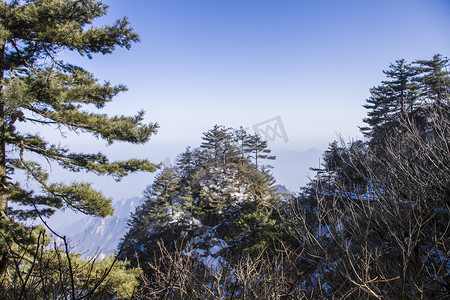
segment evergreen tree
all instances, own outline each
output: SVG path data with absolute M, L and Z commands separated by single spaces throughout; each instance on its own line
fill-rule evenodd
M 365 136 L 370 138 L 373 147 L 382 147 L 383 143 L 383 138 L 388 132 L 395 131 L 403 131 L 399 128 L 400 120 L 415 114 L 420 106 L 418 104 L 418 87 L 414 80 L 417 73 L 417 69 L 413 68 L 403 58 L 390 65 L 388 70 L 383 71 L 388 80 L 383 81 L 381 85 L 375 87 L 370 90 L 371 96 L 363 107 L 369 110 L 367 118 L 362 120 L 370 126 L 362 127 L 361 130 Z
M 121 258 L 127 258 L 137 267 L 136 254 L 143 260 L 139 261 L 144 268 L 145 262 L 151 260 L 158 251 L 157 241 L 164 241 L 168 247 L 173 246 L 175 239 L 179 236 L 182 226 L 184 216 L 181 209 L 191 206 L 187 203 L 187 198 L 180 193 L 180 176 L 174 169 L 166 167 L 156 176 L 153 184 L 144 191 L 144 202 L 138 207 L 128 223 L 130 228 L 118 249 L 122 249 Z
M 133 143 L 146 143 L 157 128 L 157 124 L 143 124 L 144 113 L 140 112 L 135 116 L 109 116 L 96 112 L 112 100 L 118 93 L 127 90 L 123 85 L 114 86 L 108 82 L 102 83 L 86 70 L 59 59 L 59 53 L 74 52 L 92 59 L 94 54 L 110 54 L 118 47 L 128 48 L 139 39 L 138 34 L 134 33 L 126 18 L 117 21 L 114 25 L 97 28 L 91 25 L 95 19 L 106 14 L 107 5 L 100 1 L 90 0 L 81 1 L 69 0 L 17 0 L 0 2 L 0 211 L 1 217 L 0 274 L 4 273 L 10 261 L 21 254 L 11 245 L 24 243 L 21 249 L 34 249 L 26 246 L 35 242 L 24 227 L 15 223 L 18 218 L 24 219 L 50 215 L 57 209 L 65 206 L 89 215 L 104 216 L 113 214 L 110 200 L 92 188 L 90 184 L 81 181 L 70 184 L 48 182 L 48 173 L 39 162 L 30 161 L 30 156 L 38 156 L 49 162 L 54 162 L 66 169 L 76 172 L 85 171 L 113 176 L 117 180 L 130 173 L 141 170 L 154 171 L 155 165 L 146 160 L 134 159 L 123 161 L 110 161 L 101 153 L 76 153 L 58 144 L 53 144 L 38 134 L 17 131 L 17 123 L 26 124 L 23 128 L 48 124 L 60 132 L 65 129 L 77 133 L 88 133 L 111 144 L 117 141 Z M 34 179 L 42 189 L 43 194 L 36 194 L 22 186 L 15 178 L 17 169 L 25 172 L 29 178 Z M 12 202 L 31 209 L 14 210 L 8 205 Z
M 260 171 L 255 168 L 250 170 L 246 177 L 248 186 L 248 197 L 243 201 L 239 207 L 239 214 L 233 223 L 237 227 L 238 239 L 234 239 L 233 242 L 237 249 L 252 254 L 258 254 L 264 249 L 273 250 L 280 240 L 284 236 L 285 230 L 280 213 L 280 198 L 277 191 L 274 187 L 275 179 L 266 168 L 262 168 Z
M 449 60 L 441 55 L 436 53 L 431 60 L 418 60 L 414 62 L 414 67 L 418 74 L 418 75 L 415 79 L 421 86 L 421 96 L 424 101 L 431 100 L 434 102 L 441 104 L 449 105 L 448 101 L 450 93 L 450 80 L 449 71 L 447 71 L 449 64 Z
M 200 148 L 206 149 L 214 159 L 217 164 L 219 162 L 224 163 L 231 162 L 236 155 L 237 150 L 234 144 L 233 136 L 229 128 L 225 128 L 224 126 L 215 125 L 212 129 L 204 133 L 202 137 L 203 141 Z
M 258 168 L 258 159 L 265 159 L 272 160 L 276 159 L 276 156 L 270 155 L 271 151 L 268 147 L 267 141 L 262 140 L 260 136 L 261 135 L 255 134 L 254 135 L 250 135 L 250 136 L 246 144 L 246 150 L 255 161 L 256 168 Z
M 366 104 L 362 106 L 370 111 L 366 114 L 369 116 L 362 121 L 369 125 L 368 126 L 360 128 L 364 135 L 368 137 L 374 137 L 384 132 L 389 125 L 391 121 L 395 105 L 391 99 L 390 95 L 392 92 L 389 87 L 383 86 L 378 86 L 371 89 L 370 90 L 371 97 L 366 100 Z
M 209 143 L 204 142 L 201 148 L 193 149 L 188 148 L 179 158 L 176 169 L 165 169 L 156 177 L 152 187 L 145 192 L 144 203 L 137 209 L 130 222 L 130 229 L 123 241 L 122 258 L 126 258 L 136 265 L 135 253 L 142 267 L 146 268 L 146 262 L 161 254 L 158 242 L 163 242 L 168 252 L 173 253 L 179 245 L 178 251 L 187 255 L 190 245 L 199 251 L 192 257 L 204 261 L 210 253 L 209 259 L 228 254 L 230 260 L 237 259 L 243 253 L 254 255 L 264 249 L 272 250 L 277 241 L 285 232 L 279 212 L 280 200 L 274 185 L 275 180 L 264 167 L 259 168 L 247 159 L 242 160 L 242 153 L 238 152 L 237 131 L 226 129 L 217 125 L 205 134 Z M 262 148 L 258 148 L 257 158 L 260 159 L 267 154 L 267 143 L 259 141 Z M 224 148 L 228 144 L 232 147 L 234 155 L 224 159 L 224 152 L 215 150 Z M 215 145 L 224 131 L 228 136 Z M 246 133 L 241 131 L 240 137 L 251 137 Z M 145 269 L 146 274 L 152 276 L 151 270 Z M 244 148 L 244 155 L 248 155 L 247 148 Z
M 171 208 L 174 204 L 174 202 L 178 196 L 177 185 L 180 180 L 179 175 L 171 168 L 165 167 L 156 177 L 151 189 L 147 189 L 144 193 L 144 197 L 148 199 L 152 199 L 156 202 L 158 206 Z
M 250 135 L 244 130 L 242 126 L 241 125 L 240 129 L 235 131 L 235 140 L 240 158 L 242 164 L 244 164 L 247 159 L 248 161 L 248 157 L 249 153 L 248 153 L 250 145 L 252 139 Z
M 176 163 L 177 171 L 178 169 L 181 174 L 182 178 L 188 178 L 199 164 L 198 157 L 198 155 L 196 155 L 196 149 L 191 151 L 191 147 L 187 147 L 185 151 L 181 154 L 179 156 Z
M 312 170 L 318 172 L 323 183 L 323 187 L 333 190 L 337 187 L 341 188 L 345 187 L 350 190 L 354 191 L 364 189 L 366 183 L 363 165 L 359 165 L 355 166 L 354 159 L 362 154 L 367 152 L 367 143 L 360 140 L 356 140 L 345 144 L 342 142 L 334 141 L 329 144 L 329 148 L 323 153 L 323 162 L 321 168 L 309 168 Z
M 391 64 L 388 70 L 383 71 L 388 80 L 382 81 L 382 84 L 370 90 L 371 96 L 363 107 L 369 110 L 367 114 L 369 116 L 363 120 L 368 126 L 360 128 L 364 135 L 369 138 L 371 147 L 379 151 L 383 148 L 384 142 L 384 137 L 393 132 L 400 133 L 410 130 L 413 123 L 423 129 L 426 127 L 428 110 L 436 106 L 449 105 L 448 100 L 450 82 L 448 68 L 449 60 L 441 55 L 436 53 L 431 60 L 416 60 L 413 65 L 406 63 L 405 59 L 397 60 L 395 64 Z
M 389 80 L 381 82 L 391 90 L 391 94 L 392 100 L 395 104 L 395 110 L 399 112 L 403 116 L 408 113 L 412 113 L 415 109 L 418 96 L 417 93 L 417 84 L 412 80 L 416 74 L 416 69 L 411 67 L 411 64 L 407 64 L 404 59 L 396 60 L 396 63 L 390 65 L 388 70 L 383 71 L 383 72 Z
M 202 139 L 205 141 L 201 143 L 201 147 L 207 150 L 214 159 L 216 163 L 218 162 L 220 158 L 220 154 L 222 153 L 223 149 L 223 143 L 226 138 L 226 134 L 225 130 L 223 126 L 215 125 L 212 129 L 208 131 L 203 134 Z

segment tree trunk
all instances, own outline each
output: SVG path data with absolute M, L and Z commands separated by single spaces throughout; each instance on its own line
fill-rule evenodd
M 5 69 L 4 58 L 5 48 L 4 46 L 0 48 L 0 215 L 6 214 L 7 210 L 7 183 L 8 185 L 6 170 L 6 146 L 5 148 L 6 140 L 5 142 L 6 129 L 4 116 L 4 112 L 5 104 L 3 95 L 4 75 L 4 67 Z
M 7 194 L 7 187 L 6 164 L 6 152 L 5 141 L 6 129 L 5 125 L 4 112 L 5 104 L 3 95 L 4 75 L 4 71 L 5 67 L 4 58 L 5 48 L 3 45 L 0 49 L 0 226 L 0 230 L 5 230 L 4 225 L 6 221 L 8 195 Z M 0 276 L 4 276 L 8 264 L 9 256 L 9 252 L 8 248 L 3 241 L 0 241 Z

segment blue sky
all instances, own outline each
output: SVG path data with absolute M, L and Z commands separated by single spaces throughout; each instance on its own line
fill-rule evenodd
M 107 23 L 126 15 L 135 31 L 140 35 L 142 41 L 128 50 L 120 49 L 111 55 L 96 56 L 91 60 L 68 55 L 72 63 L 82 65 L 100 79 L 127 85 L 130 90 L 122 94 L 104 110 L 111 114 L 132 114 L 144 108 L 147 121 L 160 123 L 160 130 L 147 145 L 141 146 L 119 144 L 105 148 L 105 143 L 87 137 L 65 140 L 74 150 L 95 151 L 102 149 L 116 159 L 132 156 L 147 157 L 154 161 L 161 161 L 168 157 L 172 159 L 187 146 L 198 146 L 203 132 L 218 124 L 234 127 L 248 127 L 277 116 L 281 117 L 290 140 L 287 144 L 281 138 L 270 144 L 276 150 L 304 151 L 312 147 L 323 150 L 340 134 L 345 138 L 362 136 L 357 132 L 366 111 L 361 107 L 369 96 L 369 89 L 384 80 L 382 71 L 397 59 L 404 58 L 409 61 L 431 58 L 436 52 L 450 57 L 450 0 L 333 1 L 253 0 L 158 0 L 108 0 L 109 12 L 98 24 Z M 103 179 L 97 182 L 108 195 L 117 199 L 137 195 L 151 182 L 151 175 L 132 175 L 119 184 Z
M 339 132 L 345 135 L 355 135 L 364 111 L 361 107 L 368 95 L 369 88 L 379 83 L 383 77 L 382 72 L 390 63 L 402 57 L 410 60 L 428 58 L 437 52 L 446 55 L 450 48 L 448 33 L 450 26 L 450 2 L 446 1 L 260 1 L 162 1 L 133 0 L 129 1 L 106 1 L 111 6 L 105 23 L 126 14 L 142 41 L 129 51 L 121 50 L 110 56 L 96 57 L 85 66 L 100 78 L 126 84 L 130 90 L 119 97 L 111 107 L 111 113 L 124 110 L 129 113 L 142 109 L 147 110 L 148 120 L 160 122 L 161 128 L 158 138 L 167 142 L 188 142 L 199 139 L 200 134 L 217 123 L 232 126 L 248 126 L 280 114 L 291 137 L 291 148 L 323 147 Z

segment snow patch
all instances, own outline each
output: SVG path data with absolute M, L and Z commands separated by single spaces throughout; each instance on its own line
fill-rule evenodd
M 216 273 L 226 264 L 226 262 L 221 256 L 215 257 L 209 255 L 206 257 L 202 257 L 198 260 L 202 263 L 213 273 L 215 274 Z
M 209 249 L 209 253 L 212 255 L 215 255 L 221 251 L 225 248 L 228 248 L 229 246 L 224 240 L 216 238 L 215 238 L 211 240 L 216 243 L 216 244 Z

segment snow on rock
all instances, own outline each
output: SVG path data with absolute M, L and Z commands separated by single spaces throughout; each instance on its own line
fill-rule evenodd
M 243 184 L 238 186 L 239 190 L 237 191 L 232 192 L 231 195 L 231 196 L 236 199 L 233 201 L 233 205 L 238 205 L 240 204 L 248 198 L 248 194 L 246 192 L 248 188 L 248 185 Z
M 199 249 L 193 249 L 188 251 L 184 250 L 181 251 L 181 254 L 189 257 L 193 257 L 197 258 L 206 255 L 207 251 L 207 250 L 202 249 L 198 248 Z
M 198 219 L 194 217 L 192 217 L 188 223 L 190 225 L 197 226 L 201 226 L 202 224 L 202 222 Z
M 208 241 L 212 239 L 214 233 L 209 226 L 204 226 L 204 233 L 198 236 L 195 236 L 191 241 L 192 244 L 195 245 L 199 245 Z
M 184 215 L 185 214 L 181 211 L 179 211 L 173 212 L 172 208 L 169 208 L 167 213 L 171 216 L 171 221 L 170 219 L 169 224 L 176 223 L 177 223 L 181 220 Z
M 209 253 L 212 255 L 215 255 L 221 251 L 225 248 L 227 248 L 230 246 L 223 240 L 218 238 L 214 238 L 213 237 L 212 242 L 216 244 L 209 249 Z
M 205 225 L 201 225 L 197 233 L 198 235 L 194 236 L 189 242 L 187 247 L 181 251 L 181 254 L 198 259 L 199 262 L 203 264 L 213 273 L 215 273 L 221 269 L 227 262 L 223 257 L 219 255 L 221 251 L 229 247 L 228 243 L 222 239 L 215 237 L 217 226 L 212 227 Z
M 227 263 L 221 256 L 215 257 L 208 255 L 207 257 L 203 257 L 199 258 L 199 261 L 209 268 L 212 273 L 216 273 Z

